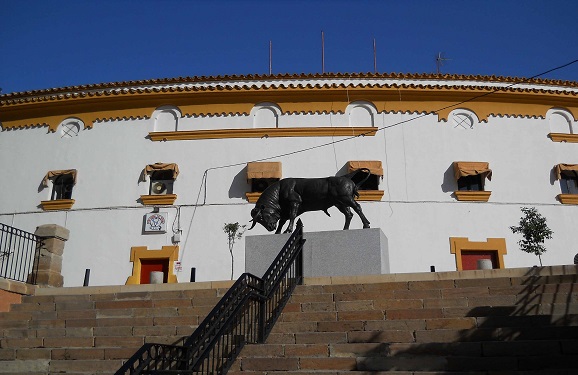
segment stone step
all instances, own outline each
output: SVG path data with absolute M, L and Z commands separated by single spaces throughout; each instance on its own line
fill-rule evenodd
M 401 370 L 421 372 L 425 370 L 448 371 L 506 371 L 523 371 L 541 369 L 578 369 L 577 357 L 568 355 L 576 352 L 578 340 L 553 340 L 540 342 L 529 341 L 473 343 L 425 344 L 393 344 L 379 343 L 338 344 L 264 345 L 260 348 L 255 345 L 248 345 L 233 366 L 234 371 L 253 372 L 264 371 L 268 373 L 273 371 L 313 371 L 313 362 L 317 371 L 341 370 L 364 371 L 384 371 Z
M 365 371 L 373 373 L 381 371 L 385 372 L 394 371 L 414 371 L 418 373 L 425 371 L 446 371 L 457 372 L 488 371 L 497 371 L 501 374 L 510 371 L 527 371 L 547 369 L 547 373 L 542 370 L 542 374 L 550 374 L 549 370 L 578 370 L 578 364 L 573 357 L 558 355 L 510 356 L 449 356 L 429 354 L 421 354 L 419 355 L 403 355 L 391 357 L 370 356 L 346 357 L 293 357 L 271 358 L 249 357 L 238 360 L 233 366 L 233 374 L 237 371 L 250 372 L 259 371 L 269 373 L 283 371 L 287 373 L 299 372 L 342 371 Z

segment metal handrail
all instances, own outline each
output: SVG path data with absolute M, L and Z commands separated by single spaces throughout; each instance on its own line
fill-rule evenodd
M 40 247 L 42 242 L 37 236 L 31 233 L 0 223 L 0 277 L 30 284 L 36 284 L 40 251 Z
M 299 219 L 295 230 L 262 278 L 248 273 L 242 274 L 193 333 L 184 341 L 183 345 L 144 344 L 114 375 L 159 374 L 226 374 L 241 350 L 246 343 L 264 343 L 296 285 L 303 283 L 302 251 L 304 242 L 302 223 Z

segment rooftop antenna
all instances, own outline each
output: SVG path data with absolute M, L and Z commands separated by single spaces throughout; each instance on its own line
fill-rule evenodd
M 323 75 L 325 73 L 325 69 L 324 65 L 325 61 L 324 50 L 324 33 L 325 32 L 321 31 L 321 38 L 322 48 L 321 55 L 322 71 Z
M 373 57 L 374 69 L 374 73 L 377 73 L 377 68 L 376 51 L 376 41 L 374 36 L 373 41 Z
M 272 75 L 272 42 L 270 39 L 269 46 L 269 75 Z
M 438 53 L 435 58 L 437 71 L 437 75 L 441 73 L 441 65 L 442 67 L 445 63 L 445 61 L 447 61 L 452 60 L 445 57 L 443 52 L 438 52 Z

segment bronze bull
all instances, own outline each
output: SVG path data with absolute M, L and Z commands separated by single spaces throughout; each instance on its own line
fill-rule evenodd
M 281 233 L 283 225 L 289 220 L 289 224 L 284 233 L 292 232 L 295 218 L 305 212 L 322 210 L 329 216 L 328 209 L 333 206 L 337 207 L 345 216 L 344 230 L 348 230 L 353 215 L 350 209 L 354 210 L 362 220 L 363 228 L 370 228 L 370 223 L 364 215 L 360 205 L 355 201 L 355 197 L 359 197 L 358 187 L 370 177 L 370 170 L 363 168 L 344 176 L 320 178 L 286 178 L 276 182 L 263 191 L 251 212 L 252 220 L 251 230 L 258 223 L 262 224 L 268 231 L 276 230 L 277 234 Z M 350 178 L 361 171 L 365 172 L 367 176 L 357 184 Z

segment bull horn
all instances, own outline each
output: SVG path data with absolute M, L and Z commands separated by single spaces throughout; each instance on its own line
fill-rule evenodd
M 252 220 L 249 221 L 253 223 L 252 224 L 250 228 L 247 230 L 249 230 L 253 229 L 257 222 L 257 221 L 252 219 Z

